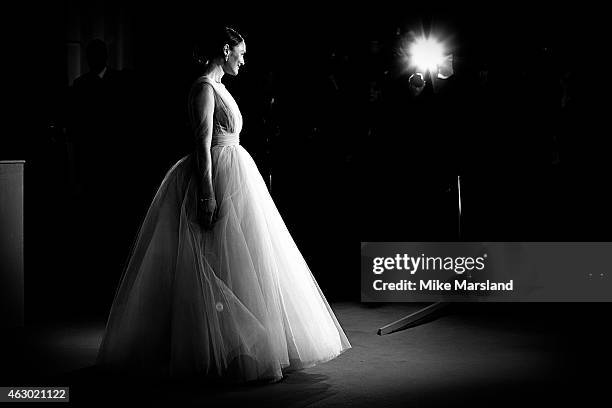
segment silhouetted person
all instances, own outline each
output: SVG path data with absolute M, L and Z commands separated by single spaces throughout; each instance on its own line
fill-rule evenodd
M 124 141 L 127 135 L 126 124 L 126 96 L 120 72 L 108 66 L 108 54 L 106 45 L 103 41 L 95 39 L 86 47 L 86 53 L 89 71 L 75 80 L 71 90 L 71 105 L 69 131 L 75 148 L 76 176 L 79 200 L 77 204 L 76 244 L 79 248 L 76 261 L 77 273 L 84 273 L 80 266 L 87 265 L 88 273 L 102 273 L 119 268 L 125 256 L 119 249 L 124 242 L 128 242 L 126 231 L 129 219 L 123 219 L 116 216 L 121 208 L 124 214 L 134 196 L 129 193 L 128 184 L 133 178 L 126 178 L 127 170 L 127 155 Z M 95 293 L 89 285 L 95 284 L 90 280 L 83 280 L 83 301 L 89 301 L 91 296 L 84 293 Z
M 108 182 L 112 172 L 107 163 L 116 161 L 114 155 L 120 153 L 115 142 L 121 131 L 121 107 L 122 99 L 119 72 L 111 68 L 107 64 L 108 54 L 106 44 L 101 40 L 95 39 L 86 48 L 87 60 L 90 70 L 75 80 L 72 89 L 72 137 L 75 145 L 77 168 L 77 180 L 85 196 L 99 190 L 100 186 Z
M 361 153 L 361 167 L 367 190 L 361 194 L 367 196 L 361 208 L 364 213 L 370 212 L 377 215 L 366 220 L 368 240 L 383 239 L 405 241 L 434 238 L 455 230 L 456 220 L 448 220 L 448 210 L 444 207 L 447 199 L 446 188 L 449 143 L 440 125 L 440 121 L 448 119 L 439 111 L 440 101 L 439 95 L 435 95 L 428 74 L 414 74 L 401 72 L 394 75 L 388 75 L 383 84 L 374 83 L 374 96 L 370 106 L 378 112 L 373 119 Z

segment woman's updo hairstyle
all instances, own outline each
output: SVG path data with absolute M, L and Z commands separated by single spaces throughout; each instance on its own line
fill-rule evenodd
M 198 66 L 203 67 L 212 62 L 216 57 L 224 57 L 223 48 L 227 43 L 231 49 L 244 41 L 244 38 L 235 30 L 229 27 L 219 27 L 207 30 L 196 38 L 193 49 L 193 62 Z

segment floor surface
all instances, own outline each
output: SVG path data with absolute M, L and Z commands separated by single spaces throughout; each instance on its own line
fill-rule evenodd
M 449 304 L 428 322 L 384 336 L 376 335 L 378 328 L 419 309 L 423 304 L 366 304 L 344 302 L 331 305 L 354 347 L 336 359 L 312 368 L 289 374 L 279 383 L 265 385 L 215 386 L 196 382 L 110 377 L 99 373 L 93 365 L 104 327 L 104 321 L 59 323 L 13 331 L 3 336 L 0 386 L 70 386 L 70 402 L 84 405 L 105 404 L 122 400 L 161 404 L 196 404 L 204 406 L 363 407 L 514 406 L 548 405 L 576 400 L 587 406 L 601 389 L 603 381 L 596 372 L 610 352 L 602 352 L 607 342 L 597 324 L 597 313 L 601 313 L 601 307 L 595 304 Z

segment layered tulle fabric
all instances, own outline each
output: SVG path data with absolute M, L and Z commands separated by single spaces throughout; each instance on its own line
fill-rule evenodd
M 283 369 L 303 368 L 332 359 L 351 346 L 286 227 L 251 156 L 239 145 L 237 133 L 215 136 L 211 150 L 213 165 L 213 185 L 218 207 L 217 220 L 212 230 L 204 231 L 197 221 L 197 171 L 193 154 L 182 158 L 168 171 L 151 204 L 140 230 L 114 300 L 97 360 L 97 365 L 121 370 L 132 369 L 171 375 L 206 375 L 239 381 L 281 378 Z

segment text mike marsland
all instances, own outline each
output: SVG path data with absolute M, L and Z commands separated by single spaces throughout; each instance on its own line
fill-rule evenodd
M 512 291 L 514 288 L 514 280 L 510 280 L 506 282 L 495 282 L 488 280 L 481 282 L 470 282 L 466 280 L 457 280 L 453 282 L 444 282 L 434 279 L 413 281 L 404 279 L 396 282 L 385 282 L 381 280 L 376 280 L 372 283 L 375 291 L 384 291 L 388 290 L 393 291 L 462 291 Z

